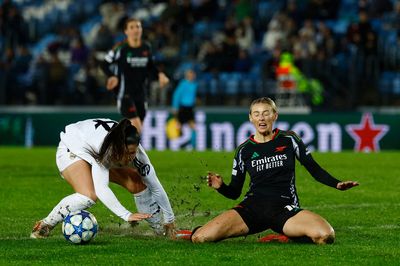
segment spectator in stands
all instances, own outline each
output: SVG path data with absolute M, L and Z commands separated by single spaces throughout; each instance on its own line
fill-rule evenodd
M 84 42 L 82 37 L 80 35 L 73 39 L 70 46 L 71 62 L 74 63 L 84 66 L 88 61 L 90 51 L 89 50 L 86 46 Z
M 17 46 L 21 44 L 26 44 L 28 40 L 28 35 L 26 31 L 27 27 L 26 28 L 25 22 L 20 12 L 16 6 L 9 1 L 5 1 L 2 5 L 2 9 L 1 9 L 3 13 L 1 17 L 1 30 L 5 40 L 5 48 L 10 48 L 16 50 Z
M 2 79 L 0 85 L 2 87 L 0 90 L 5 96 L 6 101 L 9 102 L 14 103 L 14 91 L 12 86 L 15 81 L 15 77 L 12 72 L 12 66 L 15 56 L 14 50 L 10 48 L 6 48 L 3 55 L 2 55 L 0 63 L 0 73 L 2 73 Z
M 252 61 L 248 54 L 247 50 L 241 49 L 240 48 L 238 57 L 235 63 L 234 70 L 234 71 L 241 72 L 249 72 L 252 66 Z
M 181 7 L 178 3 L 177 0 L 169 0 L 167 5 L 165 9 L 162 12 L 160 16 L 160 18 L 163 22 L 164 21 L 171 23 L 175 23 L 178 16 L 180 15 L 181 11 Z
M 15 93 L 15 99 L 21 103 L 25 102 L 26 95 L 30 86 L 29 81 L 26 77 L 30 69 L 30 65 L 32 60 L 32 56 L 28 48 L 23 45 L 18 45 L 16 55 L 12 67 L 12 75 L 16 77 L 16 81 L 13 85 Z M 35 101 L 35 98 L 30 100 Z
M 366 56 L 375 56 L 377 55 L 377 51 L 378 41 L 377 37 L 374 31 L 370 31 L 367 33 L 366 40 L 364 51 Z
M 263 64 L 263 77 L 267 79 L 274 80 L 276 80 L 276 75 L 277 67 L 278 69 L 280 63 L 281 51 L 280 47 L 276 47 L 272 52 L 271 56 L 267 58 L 267 59 Z
M 152 46 L 154 47 L 154 54 L 159 53 L 160 57 L 164 58 L 164 60 L 167 60 L 172 59 L 177 57 L 179 52 L 180 46 L 176 32 L 172 27 L 168 27 L 165 23 L 161 22 L 156 24 L 157 26 L 155 32 L 155 34 L 156 40 L 160 41 L 156 47 Z M 158 36 L 163 36 L 161 37 Z
M 111 31 L 111 32 L 115 33 L 119 31 L 118 25 L 123 17 L 126 15 L 126 11 L 124 6 L 123 4 L 118 2 L 110 1 L 111 2 L 106 2 L 101 5 L 100 8 L 100 14 L 101 14 L 103 18 L 103 22 Z
M 67 68 L 61 60 L 58 53 L 57 49 L 49 51 L 50 59 L 46 62 L 47 68 L 47 81 L 46 88 L 47 100 L 48 100 L 47 104 L 59 104 L 64 103 L 69 100 L 67 96 L 68 92 L 67 87 L 68 73 Z
M 397 3 L 399 1 L 383 0 L 359 0 L 358 3 L 359 10 L 365 10 L 368 14 L 369 17 L 376 18 L 381 18 L 384 13 L 387 12 L 391 11 L 393 8 L 393 3 Z
M 35 58 L 33 62 L 33 69 L 32 86 L 33 92 L 35 95 L 37 99 L 37 103 L 41 105 L 49 104 L 48 99 L 47 87 L 48 71 L 48 65 L 46 59 L 45 59 L 43 54 L 41 54 Z
M 245 19 L 245 18 L 249 18 L 251 15 L 251 13 L 252 1 L 248 0 L 239 0 L 233 2 L 235 11 L 235 17 L 237 21 L 241 21 Z
M 157 22 L 153 23 L 151 30 L 148 34 L 148 40 L 151 44 L 153 50 L 158 51 L 162 49 L 163 47 L 167 45 L 168 39 L 166 24 L 161 21 Z
M 254 31 L 252 25 L 252 19 L 249 17 L 245 17 L 240 23 L 238 27 L 235 32 L 236 38 L 237 38 L 237 42 L 240 48 L 248 51 L 253 47 L 254 43 Z
M 317 46 L 315 40 L 309 35 L 305 32 L 304 32 L 300 34 L 300 35 L 296 40 L 293 46 L 293 53 L 295 57 L 296 60 L 305 60 L 313 58 L 316 54 L 317 50 Z
M 400 1 L 397 1 L 394 5 L 394 7 L 392 11 L 385 14 L 383 18 L 383 22 L 384 26 L 385 29 L 394 30 L 399 30 L 400 28 Z
M 178 14 L 177 21 L 176 20 L 178 26 L 179 24 L 178 30 L 180 34 L 181 40 L 182 42 L 187 41 L 191 41 L 192 37 L 192 31 L 195 20 L 194 10 L 192 4 L 190 0 L 183 0 L 179 15 Z
M 307 17 L 311 19 L 321 19 L 319 20 L 333 19 L 337 18 L 337 14 L 338 12 L 339 6 L 342 1 L 332 0 L 309 0 L 307 4 L 307 9 L 305 10 L 306 16 Z
M 321 54 L 319 52 L 322 51 L 324 55 L 324 60 L 330 58 L 335 55 L 336 49 L 336 43 L 332 33 L 331 29 L 329 29 L 325 23 L 321 21 L 321 22 L 318 23 L 318 30 L 316 33 L 315 38 L 318 49 L 317 49 L 319 54 Z
M 273 19 L 268 25 L 268 29 L 265 33 L 263 37 L 262 44 L 262 48 L 270 52 L 271 52 L 278 46 L 279 46 L 282 41 L 285 37 L 282 27 L 277 19 Z
M 316 31 L 312 20 L 310 19 L 306 19 L 303 24 L 303 25 L 299 30 L 299 36 L 306 36 L 310 38 L 311 39 L 315 39 Z
M 359 13 L 359 17 L 358 22 L 354 22 L 350 24 L 348 28 L 346 33 L 348 41 L 353 44 L 358 48 L 359 48 L 363 49 L 365 44 L 367 40 L 367 36 L 369 32 L 373 31 L 367 12 L 365 10 L 361 10 Z
M 94 40 L 92 47 L 95 51 L 105 52 L 111 49 L 113 45 L 113 35 L 112 33 L 107 26 L 103 23 L 101 23 L 98 27 Z
M 202 70 L 206 72 L 211 72 L 215 73 L 220 71 L 221 70 L 220 66 L 222 61 L 221 60 L 221 54 L 220 49 L 217 45 L 210 41 L 207 41 L 202 44 L 198 56 L 198 60 L 202 63 L 203 67 Z
M 234 71 L 234 66 L 239 54 L 239 47 L 235 34 L 236 29 L 236 25 L 232 18 L 230 18 L 225 21 L 224 38 L 222 43 L 221 52 L 221 66 L 220 64 L 221 71 L 226 72 L 230 72 Z
M 199 1 L 200 4 L 196 6 L 195 7 L 195 20 L 197 21 L 205 19 L 212 20 L 216 17 L 215 15 L 217 14 L 219 6 L 218 5 L 217 1 L 211 0 L 202 0 L 204 1 Z
M 13 5 L 12 1 L 10 0 L 5 0 L 1 3 L 0 8 L 0 32 L 2 37 L 6 36 L 7 29 L 7 25 L 9 10 Z M 3 50 L 2 53 L 3 55 Z
M 303 20 L 304 12 L 302 12 L 299 8 L 297 3 L 296 0 L 289 0 L 287 3 L 286 10 L 285 8 L 284 12 L 289 19 L 290 17 L 293 21 L 294 19 L 295 24 L 300 25 L 300 24 Z

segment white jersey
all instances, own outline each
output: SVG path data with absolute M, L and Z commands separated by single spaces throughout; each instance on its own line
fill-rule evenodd
M 98 152 L 102 144 L 105 137 L 111 129 L 113 127 L 117 125 L 117 122 L 112 120 L 103 118 L 97 119 L 90 119 L 71 124 L 65 127 L 65 131 L 60 133 L 60 138 L 63 143 L 67 146 L 70 151 L 79 157 L 91 164 L 96 163 L 94 159 L 88 152 L 88 150 L 93 150 L 94 152 Z
M 65 131 L 60 133 L 60 139 L 72 153 L 86 161 L 92 165 L 92 176 L 96 194 L 100 201 L 119 217 L 127 221 L 132 212 L 123 207 L 109 187 L 109 170 L 95 160 L 88 151 L 91 150 L 98 152 L 102 144 L 104 139 L 108 133 L 118 122 L 109 119 L 101 118 L 97 119 L 90 119 L 71 124 L 66 126 Z M 142 177 L 143 181 L 152 193 L 152 197 L 158 204 L 162 210 L 165 224 L 173 222 L 175 218 L 167 195 L 156 175 L 155 171 L 143 147 L 139 143 L 136 156 L 131 166 L 137 168 Z

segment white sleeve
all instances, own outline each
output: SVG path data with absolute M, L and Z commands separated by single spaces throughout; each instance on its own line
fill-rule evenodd
M 127 222 L 129 217 L 132 213 L 123 206 L 118 200 L 113 192 L 109 187 L 109 170 L 103 167 L 96 163 L 92 164 L 92 177 L 96 194 L 99 200 L 109 209 L 116 215 Z
M 164 223 L 170 223 L 174 221 L 175 217 L 168 197 L 157 176 L 154 168 L 151 163 L 149 158 L 141 145 L 139 145 L 138 151 L 134 160 L 134 164 L 138 171 L 142 177 L 143 181 L 150 191 L 154 199 L 160 207 L 163 213 Z

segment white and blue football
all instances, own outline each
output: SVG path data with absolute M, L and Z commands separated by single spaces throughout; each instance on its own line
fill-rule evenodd
M 83 244 L 87 243 L 96 236 L 98 228 L 97 221 L 93 214 L 87 211 L 82 210 L 80 211 L 72 212 L 65 217 L 62 226 L 62 232 L 67 241 L 76 244 Z

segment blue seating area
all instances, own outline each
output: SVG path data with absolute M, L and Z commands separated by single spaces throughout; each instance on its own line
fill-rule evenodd
M 386 96 L 389 96 L 400 95 L 400 72 L 394 71 L 384 71 L 386 72 L 382 72 L 379 81 L 379 88 L 380 92 Z
M 223 72 L 218 74 L 214 74 L 205 72 L 198 75 L 197 79 L 198 85 L 198 96 L 203 100 L 209 101 L 215 104 L 221 104 L 228 98 L 234 102 L 239 103 L 241 99 L 248 97 L 254 97 L 258 95 L 263 95 L 273 94 L 272 88 L 275 86 L 274 81 L 269 81 L 269 85 L 265 85 L 268 81 L 264 80 L 257 75 L 251 73 L 229 72 Z
M 139 16 L 142 20 L 146 41 L 154 41 L 159 46 L 153 46 L 155 61 L 164 65 L 168 75 L 172 78 L 175 84 L 182 78 L 184 69 L 191 66 L 196 70 L 199 87 L 198 95 L 204 105 L 223 104 L 239 104 L 241 99 L 267 95 L 274 97 L 275 83 L 273 76 L 266 76 L 266 64 L 273 59 L 272 51 L 266 50 L 262 43 L 264 34 L 268 29 L 268 25 L 280 12 L 285 13 L 289 0 L 262 0 L 254 2 L 250 1 L 249 14 L 253 20 L 254 39 L 251 45 L 246 48 L 252 65 L 249 69 L 239 71 L 232 66 L 217 66 L 218 69 L 207 69 L 207 64 L 197 56 L 205 42 L 213 42 L 219 53 L 223 52 L 224 35 L 229 31 L 236 35 L 236 29 L 226 29 L 230 16 L 238 16 L 236 2 L 217 3 L 218 8 L 198 14 L 194 13 L 196 17 L 186 38 L 181 39 L 182 29 L 178 26 L 162 20 L 162 11 L 169 7 L 167 2 L 156 3 L 137 1 L 125 2 L 123 11 L 125 16 Z M 24 19 L 29 28 L 29 47 L 34 60 L 46 53 L 50 45 L 59 42 L 65 42 L 66 36 L 61 36 L 60 31 L 65 27 L 74 27 L 90 50 L 94 39 L 93 31 L 109 17 L 100 13 L 101 0 L 83 1 L 70 0 L 58 1 L 34 0 L 14 0 L 13 3 L 19 8 Z M 355 63 L 366 61 L 356 44 L 343 45 L 346 41 L 350 24 L 358 22 L 360 0 L 341 0 L 335 18 L 322 19 L 314 18 L 313 23 L 316 30 L 320 22 L 324 22 L 332 32 L 336 47 L 335 53 L 322 64 L 315 57 L 306 59 L 307 65 L 297 59 L 298 66 L 308 78 L 322 79 L 328 96 L 324 107 L 330 108 L 330 98 L 341 97 L 348 91 L 363 91 L 353 86 L 362 86 L 357 81 L 358 77 L 350 77 L 353 70 L 358 68 Z M 377 34 L 378 78 L 370 84 L 376 83 L 376 91 L 382 95 L 381 103 L 392 104 L 384 97 L 388 95 L 399 96 L 398 86 L 400 63 L 400 50 L 397 30 L 386 25 L 392 20 L 387 11 L 380 17 L 374 17 L 369 20 L 372 29 Z M 169 43 L 168 39 L 158 38 L 155 26 L 158 22 L 162 27 L 171 24 L 172 32 L 179 41 L 179 47 L 167 47 L 179 50 L 177 53 L 169 53 L 172 49 L 164 49 Z M 68 87 L 72 92 L 76 84 L 75 77 L 84 66 L 69 62 L 69 54 L 59 54 L 68 71 Z M 296 1 L 299 11 L 303 12 L 303 21 L 307 12 L 309 1 Z M 113 32 L 113 42 L 121 41 L 125 37 L 122 31 Z M 301 20 L 296 27 L 296 35 L 303 25 Z M 0 41 L 2 47 L 7 43 L 2 35 Z M 225 61 L 216 59 L 217 65 Z M 312 67 L 317 64 L 325 69 Z M 105 90 L 100 84 L 98 90 Z M 239 19 L 234 26 L 239 27 Z M 292 37 L 286 40 L 293 41 Z

